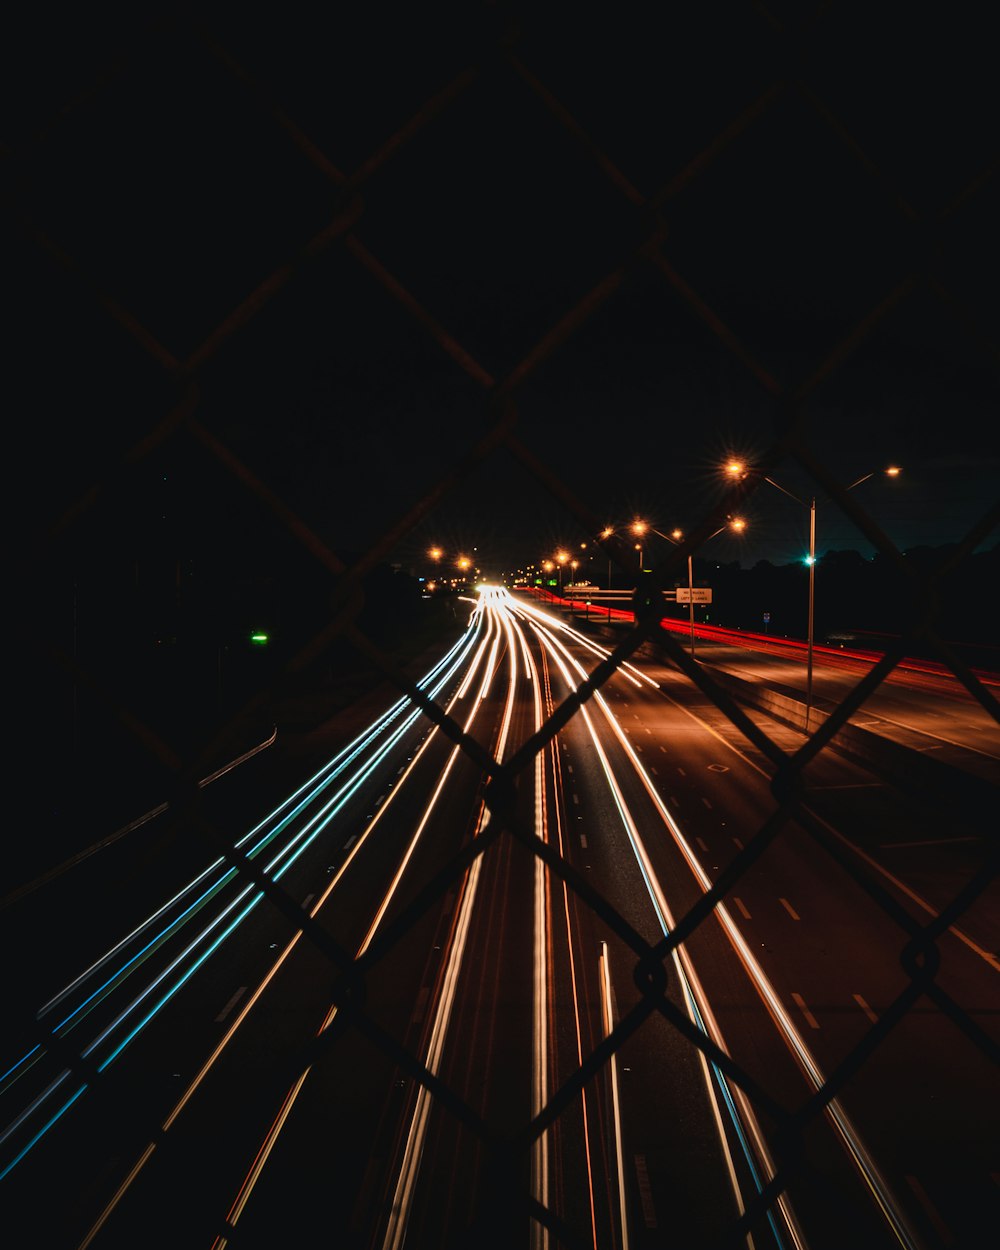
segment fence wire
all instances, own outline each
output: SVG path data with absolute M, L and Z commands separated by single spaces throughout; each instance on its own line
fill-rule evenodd
M 748 5 L 735 24 L 753 26 L 763 72 L 739 108 L 717 117 L 704 108 L 674 122 L 667 156 L 676 163 L 657 186 L 639 185 L 656 163 L 642 160 L 630 133 L 620 157 L 598 115 L 576 108 L 540 55 L 534 64 L 524 23 L 489 5 L 475 31 L 437 46 L 422 75 L 394 48 L 384 54 L 405 80 L 381 117 L 341 99 L 333 120 L 307 27 L 296 40 L 283 30 L 282 53 L 306 66 L 298 93 L 240 57 L 241 39 L 221 24 L 169 21 L 119 31 L 85 59 L 56 61 L 45 99 L 22 98 L 7 149 L 9 237 L 59 309 L 42 355 L 75 401 L 74 421 L 94 426 L 95 457 L 86 482 L 75 484 L 74 465 L 56 464 L 27 544 L 57 582 L 97 540 L 109 565 L 129 566 L 128 517 L 94 523 L 167 455 L 204 473 L 210 489 L 251 500 L 277 541 L 308 556 L 304 566 L 329 609 L 322 625 L 185 759 L 115 668 L 76 654 L 61 634 L 39 634 L 40 660 L 80 700 L 99 707 L 172 782 L 169 800 L 330 958 L 337 1025 L 300 1052 L 300 1072 L 353 1029 L 389 1055 L 480 1141 L 493 1161 L 493 1186 L 470 1237 L 516 1203 L 566 1245 L 578 1244 L 556 1215 L 519 1189 L 519 1169 L 534 1144 L 647 1019 L 658 1013 L 773 1117 L 784 1147 L 777 1172 L 731 1229 L 731 1245 L 744 1243 L 794 1175 L 798 1141 L 916 1004 L 926 997 L 992 1060 L 996 1047 L 967 1011 L 935 981 L 939 942 L 997 877 L 997 849 L 939 914 L 923 924 L 898 905 L 858 858 L 849 856 L 802 802 L 803 772 L 915 645 L 940 660 L 999 724 L 998 703 L 945 636 L 945 613 L 934 592 L 945 571 L 961 570 L 998 522 L 995 504 L 955 545 L 948 570 L 917 574 L 870 510 L 811 448 L 815 395 L 854 361 L 900 310 L 924 300 L 936 305 L 985 369 L 997 362 L 993 327 L 950 280 L 933 243 L 991 194 L 994 152 L 982 151 L 968 179 L 939 186 L 934 210 L 923 212 L 868 147 L 865 129 L 829 101 L 822 76 L 810 77 L 810 41 L 827 38 L 837 5 L 787 19 L 776 9 Z M 585 534 L 597 535 L 605 523 L 598 504 L 583 495 L 519 415 L 541 369 L 561 359 L 596 318 L 615 316 L 615 297 L 636 282 L 661 289 L 706 335 L 719 368 L 741 374 L 770 415 L 771 443 L 745 479 L 716 501 L 653 571 L 651 602 L 736 507 L 764 488 L 767 477 L 793 465 L 855 524 L 923 606 L 885 657 L 790 757 L 638 599 L 635 622 L 591 676 L 506 763 L 498 764 L 411 678 L 363 617 L 365 578 L 422 536 L 438 508 L 496 459 L 514 460 Z M 296 679 L 337 645 L 363 657 L 473 759 L 487 777 L 488 829 L 452 859 L 359 958 L 338 946 L 260 866 L 238 853 L 201 808 L 205 761 L 221 758 L 254 711 L 265 721 Z M 520 842 L 633 952 L 640 999 L 514 1141 L 498 1141 L 476 1111 L 364 1012 L 364 981 L 418 920 L 457 885 L 473 860 L 507 836 Z M 586 878 L 514 814 L 515 784 L 587 699 L 651 639 L 772 765 L 773 811 L 714 884 L 660 943 L 649 945 Z M 399 511 L 389 502 L 371 543 L 347 559 L 324 537 L 288 491 L 269 483 L 219 421 L 234 375 L 215 367 L 241 340 L 266 353 L 283 305 L 320 298 L 333 305 L 356 289 L 343 281 L 345 258 L 380 296 L 385 325 L 412 327 L 411 352 L 445 363 L 479 425 L 469 448 L 425 474 L 420 496 Z M 668 961 L 793 820 L 882 907 L 899 930 L 908 985 L 814 1096 L 790 1113 L 682 1013 L 668 996 Z M 476 91 L 503 109 L 510 91 L 533 98 L 548 145 L 570 149 L 613 201 L 628 209 L 629 225 L 581 259 L 574 296 L 506 369 L 473 316 L 473 343 L 441 298 L 424 299 L 412 253 L 421 243 L 384 176 L 433 133 L 449 127 Z M 867 187 L 872 217 L 889 215 L 903 237 L 923 240 L 889 284 L 858 305 L 814 365 L 787 382 L 727 321 L 714 294 L 689 276 L 672 209 L 687 197 L 711 207 L 714 173 L 789 111 L 816 129 Z M 194 79 L 191 90 L 224 103 L 222 115 L 203 118 L 221 162 L 245 175 L 239 194 L 275 200 L 274 183 L 309 201 L 309 210 L 274 209 L 275 237 L 255 248 L 256 280 L 228 254 L 191 293 L 166 331 L 158 330 L 155 294 L 117 263 L 101 268 L 116 222 L 96 221 L 101 199 L 88 189 L 111 171 L 85 162 L 112 115 L 137 179 L 148 180 L 147 193 L 246 251 L 256 242 L 242 223 L 209 221 L 216 209 L 200 200 L 208 169 L 185 166 L 184 135 L 173 135 L 149 102 L 177 66 Z M 453 151 L 450 182 L 433 201 L 460 213 L 465 152 Z M 621 570 L 635 567 L 631 544 L 611 536 L 603 549 Z M 864 14 L 839 15 L 843 37 L 865 39 Z M 664 44 L 647 55 L 667 77 L 677 51 Z M 129 225 L 136 248 L 154 251 L 167 241 Z M 86 347 L 70 352 L 74 323 L 87 327 Z M 128 421 L 103 421 L 104 404 L 127 409 Z M 496 242 L 486 229 L 474 242 L 484 256 Z M 530 234 L 533 189 L 528 186 L 524 209 Z M 357 473 L 347 456 L 336 472 Z

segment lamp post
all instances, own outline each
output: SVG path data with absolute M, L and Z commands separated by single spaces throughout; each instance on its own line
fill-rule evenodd
M 814 602 L 816 551 L 815 543 L 816 529 L 816 505 L 815 496 L 811 497 L 808 504 L 769 477 L 763 476 L 764 481 L 809 510 L 809 552 L 806 561 L 809 569 L 807 627 L 807 665 L 805 731 L 809 730 L 812 702 L 814 635 Z M 731 459 L 724 468 L 728 476 L 742 480 L 747 476 L 749 470 L 743 462 Z M 877 471 L 871 471 L 850 484 L 846 489 L 850 490 L 875 476 Z M 883 472 L 890 477 L 897 477 L 902 471 L 897 465 L 890 465 Z
M 555 555 L 555 560 L 559 569 L 559 594 L 561 598 L 563 594 L 563 572 L 565 564 L 569 558 L 568 554 L 563 550 L 558 550 Z
M 610 623 L 611 617 L 611 605 L 610 593 L 612 589 L 612 559 L 610 551 L 608 553 L 608 571 L 607 588 L 608 592 L 607 607 L 607 618 Z M 605 540 L 611 537 L 614 533 L 614 527 L 608 525 L 600 533 L 600 537 Z
M 687 558 L 689 606 L 690 642 L 690 653 L 693 659 L 695 655 L 694 606 L 693 591 L 693 554 L 689 552 Z M 637 527 L 642 527 L 641 532 L 651 532 L 679 546 L 683 538 L 683 531 L 676 528 L 668 535 L 641 521 L 635 521 L 632 530 L 639 532 Z M 746 522 L 742 518 L 737 517 L 728 519 L 726 524 L 707 537 L 704 541 L 708 541 L 728 528 L 741 533 L 746 527 Z
M 608 575 L 607 588 L 610 593 L 612 587 L 612 560 L 610 552 L 608 554 Z M 606 526 L 600 533 L 601 539 L 608 539 L 614 534 L 614 528 L 610 526 Z
M 637 550 L 639 554 L 638 559 L 638 571 L 641 576 L 643 568 L 643 552 L 642 539 L 650 528 L 646 522 L 637 519 L 633 521 L 631 527 L 632 531 L 640 541 L 635 544 Z

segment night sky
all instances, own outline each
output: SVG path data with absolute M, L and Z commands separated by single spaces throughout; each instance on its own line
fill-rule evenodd
M 6 263 L 19 460 L 31 482 L 27 528 L 40 536 L 82 498 L 97 498 L 92 514 L 59 530 L 83 541 L 96 513 L 104 535 L 141 527 L 160 507 L 150 484 L 171 477 L 171 507 L 186 509 L 209 543 L 240 543 L 243 509 L 297 518 L 343 559 L 380 544 L 388 557 L 416 567 L 431 540 L 496 572 L 593 538 L 590 522 L 691 528 L 723 503 L 722 459 L 764 457 L 790 413 L 799 447 L 844 486 L 895 461 L 903 477 L 865 482 L 855 495 L 898 548 L 958 542 L 998 502 L 1000 477 L 997 369 L 997 127 L 1000 87 L 987 5 L 921 11 L 907 5 L 809 4 L 578 7 L 472 5 L 418 11 L 375 6 L 328 23 L 278 12 L 186 21 L 182 8 L 122 24 L 81 10 L 60 21 L 25 19 L 8 33 L 5 71 Z M 743 539 L 713 539 L 719 560 L 792 562 L 805 551 L 808 512 L 764 484 L 739 508 L 751 524 Z M 789 449 L 770 474 L 801 500 L 817 494 L 818 549 L 874 549 Z M 474 452 L 503 418 L 508 441 Z M 136 452 L 155 431 L 156 450 Z

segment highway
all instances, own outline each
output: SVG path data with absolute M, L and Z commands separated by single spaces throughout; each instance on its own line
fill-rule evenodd
M 19 962 L 0 1084 L 0 1194 L 9 1220 L 31 1220 L 45 1246 L 267 1246 L 299 1240 L 362 1247 L 747 1245 L 932 1247 L 969 1245 L 996 1204 L 1000 915 L 992 813 L 919 801 L 851 758 L 829 750 L 808 761 L 791 807 L 774 777 L 805 741 L 799 729 L 755 710 L 751 740 L 677 666 L 649 651 L 618 667 L 552 735 L 544 726 L 605 659 L 612 641 L 526 597 L 485 587 L 460 641 L 419 682 L 446 720 L 398 700 L 294 786 L 234 771 L 151 843 L 82 889 L 67 882 L 4 918 L 4 940 L 38 956 Z M 893 716 L 994 759 L 995 721 L 964 741 L 965 693 L 928 711 L 928 689 L 908 687 Z

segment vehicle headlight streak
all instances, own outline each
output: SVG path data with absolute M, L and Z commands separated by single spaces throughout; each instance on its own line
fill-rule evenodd
M 245 887 L 101 1033 L 80 1051 L 88 1059 L 208 938 L 245 898 L 253 894 L 251 901 L 117 1045 L 97 1066 L 102 1072 L 145 1027 L 231 934 L 265 896 L 252 885 Z M 295 805 L 274 830 L 265 836 L 247 853 L 249 858 L 258 855 L 366 749 L 380 737 L 411 702 L 405 697 L 392 707 L 235 845 L 242 847 L 278 815 Z M 237 868 L 228 868 L 223 875 L 53 1027 L 53 1032 L 65 1037 L 105 998 L 239 875 Z M 369 760 L 264 868 L 277 881 L 317 837 L 422 713 L 415 708 Z M 227 862 L 221 856 L 179 893 L 39 1010 L 39 1020 L 66 1000 L 71 993 L 112 962 L 114 958 Z M 473 612 L 469 631 L 419 682 L 434 697 L 452 677 L 478 636 L 481 616 Z M 65 1068 L 0 1133 L 2 1145 L 52 1101 L 74 1074 Z M 82 1082 L 49 1116 L 0 1172 L 1 1181 L 81 1097 L 89 1086 Z M 10 1088 L 48 1053 L 40 1044 L 14 1064 L 0 1081 L 0 1093 Z M 350 862 L 359 847 L 356 843 L 346 862 Z
M 594 727 L 586 704 L 580 710 L 634 853 L 661 929 L 666 936 L 673 926 L 673 920 L 634 821 Z M 709 1093 L 713 1095 L 711 1104 L 735 1202 L 741 1215 L 745 1209 L 735 1167 L 730 1155 L 729 1142 L 714 1093 L 717 1087 L 722 1096 L 755 1184 L 762 1189 L 755 1161 L 723 1075 L 714 1064 L 710 1065 L 715 1084 L 709 1074 L 709 1066 L 703 1053 L 698 1053 Z M 676 948 L 671 954 L 691 1020 L 706 1032 L 703 1015 L 699 1010 L 699 999 L 704 1000 L 704 992 L 695 993 L 691 986 L 698 983 L 683 948 Z M 565 649 L 555 636 L 536 620 L 532 626 L 559 666 L 568 685 L 575 689 L 576 682 L 568 666 L 572 666 L 579 676 L 586 676 L 585 670 Z M 744 1111 L 755 1130 L 755 1138 L 766 1160 L 768 1155 L 751 1109 L 744 1101 Z M 782 1195 L 783 1214 L 792 1229 L 796 1226 L 786 1199 Z M 594 694 L 606 717 L 613 718 L 599 691 Z M 721 1035 L 709 1034 L 721 1049 L 725 1049 Z M 780 1245 L 781 1239 L 772 1216 L 769 1212 L 772 1229 Z M 616 721 L 613 727 L 619 732 Z
M 548 933 L 548 868 L 536 855 L 534 866 L 534 907 L 532 1065 L 531 1118 L 536 1118 L 548 1103 L 548 974 L 549 968 Z M 549 1135 L 546 1130 L 533 1142 L 531 1162 L 531 1194 L 546 1208 L 549 1202 Z M 521 645 L 525 673 L 532 682 L 533 704 L 533 726 L 535 733 L 541 728 L 543 717 L 542 698 L 536 669 L 520 625 L 515 631 L 510 612 L 505 612 L 504 621 L 513 652 L 515 634 Z M 544 752 L 537 751 L 534 760 L 534 832 L 539 841 L 548 842 L 544 778 Z M 531 1241 L 533 1250 L 545 1250 L 549 1243 L 548 1229 L 536 1221 L 531 1221 Z M 512 685 L 517 673 L 512 673 Z
M 720 902 L 715 905 L 714 912 L 781 1034 L 806 1075 L 816 1089 L 822 1089 L 825 1077 L 725 906 Z M 917 1250 L 920 1244 L 894 1200 L 888 1186 L 837 1099 L 832 1099 L 825 1109 L 843 1144 L 900 1244 L 910 1250 Z M 598 690 L 594 698 L 693 873 L 704 891 L 711 889 L 712 883 L 646 772 L 628 739 Z M 641 857 L 640 866 L 665 935 L 675 926 L 637 831 L 628 820 L 629 836 Z M 773 1175 L 773 1167 L 760 1130 L 741 1091 L 737 1088 L 731 1092 L 750 1117 L 746 1122 L 769 1172 Z M 702 992 L 691 1003 L 706 1016 L 702 1028 L 713 1019 Z M 790 1209 L 786 1214 L 793 1237 L 802 1237 Z M 714 1021 L 709 1036 L 728 1053 Z M 673 953 L 682 955 L 692 982 L 698 984 L 682 946 Z M 729 1088 L 723 1074 L 712 1064 L 719 1086 Z M 584 669 L 567 653 L 566 658 L 585 677 Z M 591 727 L 594 742 L 604 763 L 603 754 Z M 559 645 L 555 638 L 549 635 L 551 645 Z M 590 728 L 586 707 L 581 708 Z
M 433 1075 L 438 1071 L 451 1018 L 482 867 L 482 856 L 477 856 L 466 871 L 436 1007 L 425 1065 Z M 432 1102 L 432 1098 L 425 1085 L 421 1085 L 417 1092 L 415 1105 L 383 1242 L 383 1250 L 398 1250 L 403 1244 L 414 1198 Z M 502 762 L 514 709 L 516 685 L 512 675 L 508 688 L 495 755 L 498 762 Z M 479 836 L 489 822 L 489 810 L 484 808 L 474 836 Z M 508 647 L 512 667 L 516 670 L 516 650 Z M 460 748 L 456 747 L 453 758 Z
M 172 1126 L 290 955 L 303 935 L 301 929 L 291 939 L 247 1001 L 161 1127 L 158 1137 L 162 1137 Z M 243 1210 L 311 1068 L 301 1074 L 287 1094 L 229 1213 L 228 1222 L 233 1226 Z M 314 919 L 328 901 L 350 865 L 402 788 L 437 732 L 438 727 L 434 726 L 403 773 L 394 791 L 374 816 L 353 847 L 349 855 L 308 912 Z M 91 1244 L 140 1172 L 155 1152 L 157 1143 L 155 1139 L 148 1144 L 81 1244 L 80 1250 Z M 470 678 L 478 669 L 486 652 L 488 637 L 476 648 L 465 679 L 446 707 L 448 712 L 467 690 Z M 322 1033 L 336 1017 L 336 1006 L 329 1010 L 317 1032 Z M 374 925 L 357 954 L 362 954 L 374 936 Z M 390 888 L 391 893 L 397 888 L 403 876 L 399 869 Z M 415 835 L 403 860 L 408 862 L 417 840 Z M 226 1238 L 218 1238 L 215 1245 L 219 1247 L 226 1245 Z M 469 725 L 479 705 L 478 699 L 469 718 Z M 481 621 L 479 614 L 473 613 L 478 628 Z M 388 903 L 387 899 L 381 910 L 382 915 Z

